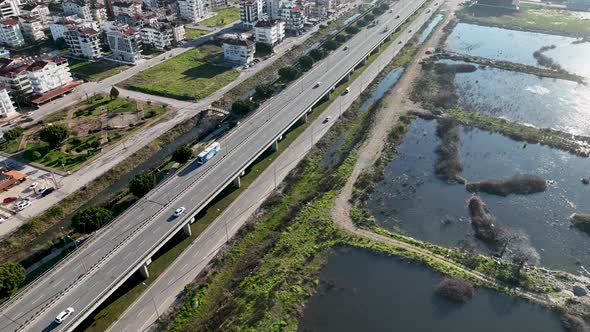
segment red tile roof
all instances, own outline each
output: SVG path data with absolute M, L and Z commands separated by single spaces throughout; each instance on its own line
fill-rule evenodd
M 18 21 L 14 19 L 6 19 L 2 21 L 0 21 L 1 24 L 8 26 L 17 25 L 18 23 Z
M 81 84 L 78 82 L 74 81 L 68 83 L 61 87 L 50 91 L 43 95 L 31 101 L 34 104 L 41 104 L 53 98 L 61 95 L 66 93 Z

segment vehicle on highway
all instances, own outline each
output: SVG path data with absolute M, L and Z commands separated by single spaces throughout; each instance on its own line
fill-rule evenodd
M 74 311 L 75 310 L 71 307 L 69 307 L 67 308 L 58 314 L 54 321 L 56 324 L 60 324 L 71 315 Z
M 37 182 L 33 182 L 29 187 L 29 189 L 33 189 L 32 190 L 36 188 L 38 185 L 38 183 Z
M 318 88 L 321 84 L 322 83 L 318 81 L 318 83 L 317 81 L 313 88 Z
M 13 202 L 19 199 L 16 197 L 7 197 L 3 199 L 3 203 L 6 204 Z
M 347 51 L 348 50 L 348 46 L 345 46 L 343 49 L 343 51 Z
M 178 217 L 179 216 L 183 213 L 184 213 L 186 209 L 185 207 L 181 207 L 177 209 L 173 212 L 174 217 Z
M 389 28 L 387 27 L 389 26 L 386 26 L 383 31 L 385 34 L 387 32 Z
M 44 197 L 50 194 L 55 191 L 55 188 L 54 187 L 50 187 L 46 189 L 41 195 L 43 197 Z
M 398 43 L 398 44 L 402 44 L 402 43 L 401 39 Z
M 331 116 L 327 116 L 324 120 L 323 123 L 326 123 L 330 121 L 331 120 Z
M 400 17 L 400 15 L 398 15 L 394 18 L 399 19 Z
M 197 159 L 197 163 L 202 164 L 203 164 L 209 160 L 217 154 L 220 150 L 220 143 L 216 142 L 214 142 L 208 146 L 205 150 L 198 154 Z
M 350 93 L 350 87 L 348 87 L 343 91 L 342 95 L 346 95 L 346 94 Z
M 25 209 L 31 205 L 31 203 L 27 200 L 20 200 L 16 205 L 16 209 L 19 211 L 21 211 Z

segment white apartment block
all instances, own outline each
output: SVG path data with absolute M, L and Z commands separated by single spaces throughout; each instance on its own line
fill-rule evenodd
M 224 60 L 232 63 L 236 63 L 242 65 L 248 64 L 254 60 L 255 47 L 255 43 L 249 40 L 237 39 L 228 39 L 223 41 L 222 47 L 224 52 Z
M 13 102 L 10 96 L 6 87 L 4 86 L 0 86 L 0 117 L 3 118 L 9 118 L 18 115 L 13 104 Z
M 18 21 L 15 19 L 7 19 L 0 21 L 0 43 L 1 43 L 10 47 L 19 47 L 24 45 L 25 43 Z
M 274 46 L 279 43 L 282 42 L 285 36 L 285 22 L 279 19 L 272 19 L 268 20 L 258 21 L 254 28 L 254 33 L 256 42 L 271 45 L 269 46 Z
M 229 7 L 229 0 L 208 0 L 208 10 L 213 11 L 219 10 L 222 9 Z
M 62 87 L 68 83 L 73 81 L 67 61 L 65 58 L 58 58 L 51 60 L 41 60 L 33 62 L 29 67 L 26 72 L 31 84 L 34 95 L 42 95 L 52 90 Z
M 141 2 L 131 1 L 116 1 L 112 2 L 112 6 L 113 14 L 115 17 L 122 14 L 130 16 L 137 16 L 142 14 L 142 9 Z
M 50 24 L 49 28 L 51 32 L 53 40 L 57 40 L 59 38 L 64 38 L 65 31 L 71 30 L 77 28 L 90 28 L 99 31 L 99 26 L 97 22 L 93 20 L 86 21 L 76 16 L 69 16 L 67 17 L 63 17 L 59 19 L 55 22 Z
M 20 14 L 20 1 L 18 0 L 0 0 L 0 19 L 5 19 L 17 16 L 21 15 Z
M 12 96 L 21 100 L 24 100 L 31 96 L 33 92 L 29 78 L 26 71 L 30 63 L 25 62 L 20 59 L 4 58 L 0 58 L 0 83 L 4 84 L 9 90 Z
M 147 46 L 157 50 L 164 50 L 171 47 L 176 44 L 180 43 L 185 37 L 184 25 L 174 23 L 159 22 L 147 25 L 141 28 L 141 33 L 142 43 Z
M 92 60 L 96 60 L 102 58 L 103 54 L 100 45 L 100 41 L 99 32 L 90 28 L 75 28 L 65 32 L 64 37 L 71 57 L 84 58 Z
M 107 40 L 112 53 L 108 58 L 113 60 L 131 64 L 135 64 L 141 57 L 142 48 L 141 45 L 141 32 L 127 26 L 125 27 L 121 27 L 107 32 Z
M 283 2 L 282 0 L 266 0 L 266 13 L 269 18 L 272 19 L 280 18 L 281 10 L 281 9 Z
M 40 18 L 43 28 L 47 28 L 50 21 L 50 13 L 49 8 L 45 5 L 41 5 L 32 3 L 28 3 L 21 7 L 21 15 L 33 16 L 37 16 Z
M 307 19 L 306 13 L 303 7 L 299 5 L 290 5 L 288 6 L 284 6 L 281 10 L 281 19 L 285 21 L 285 30 L 292 33 L 297 34 L 301 33 L 303 31 L 305 23 Z
M 99 23 L 103 23 L 107 20 L 107 16 L 106 9 L 96 2 L 91 4 L 87 3 L 83 0 L 67 0 L 62 4 L 65 15 L 76 15 L 81 18 L 85 20 L 94 20 Z
M 264 12 L 265 8 L 262 0 L 244 0 L 240 2 L 240 19 L 242 24 L 244 28 L 248 29 L 252 29 L 256 24 L 260 20 L 264 19 L 265 15 Z
M 206 4 L 206 0 L 180 0 L 176 3 L 178 4 L 179 16 L 183 19 L 191 23 L 195 23 L 202 19 L 206 17 L 208 12 Z
M 33 16 L 20 16 L 19 19 L 20 24 L 24 38 L 29 41 L 34 42 L 46 39 L 44 31 L 43 32 L 44 26 L 40 16 L 35 15 Z

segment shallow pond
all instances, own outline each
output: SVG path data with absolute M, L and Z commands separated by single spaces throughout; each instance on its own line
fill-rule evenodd
M 545 46 L 555 45 L 556 48 L 543 53 L 557 62 L 566 70 L 590 78 L 590 63 L 588 59 L 590 52 L 590 43 L 583 43 L 573 44 L 575 38 L 553 35 L 512 30 L 463 23 L 459 23 L 448 37 L 446 44 L 448 49 L 456 52 L 537 66 L 537 60 L 532 56 L 534 52 Z
M 308 301 L 298 331 L 355 331 L 470 332 L 474 331 L 483 332 L 510 331 L 560 332 L 564 331 L 557 314 L 539 306 L 483 288 L 478 288 L 473 298 L 464 305 L 454 304 L 434 294 L 435 285 L 442 279 L 440 274 L 417 264 L 404 261 L 396 257 L 378 255 L 364 250 L 345 248 L 338 248 L 330 257 L 320 276 L 321 281 L 316 294 Z
M 459 106 L 467 110 L 480 112 L 489 115 L 536 126 L 544 128 L 548 127 L 575 134 L 590 136 L 590 87 L 570 81 L 547 78 L 540 78 L 533 75 L 486 67 L 480 67 L 477 71 L 470 73 L 460 73 L 455 76 L 455 85 L 459 99 Z
M 573 212 L 590 212 L 587 198 L 590 187 L 582 185 L 580 178 L 588 176 L 588 160 L 554 149 L 538 145 L 525 145 L 500 135 L 471 128 L 462 128 L 460 154 L 464 164 L 464 176 L 471 181 L 492 178 L 506 178 L 516 174 L 531 174 L 555 181 L 545 192 L 531 195 L 511 195 L 506 198 L 482 193 L 482 198 L 496 217 L 498 223 L 525 235 L 540 255 L 542 264 L 550 268 L 576 272 L 581 270 L 579 263 L 590 268 L 590 258 L 587 254 L 590 243 L 590 237 L 570 226 L 568 218 Z M 434 176 L 435 146 L 440 143 L 436 133 L 436 122 L 417 119 L 413 123 L 398 148 L 395 159 L 385 167 L 385 179 L 378 184 L 369 201 L 369 209 L 384 227 L 394 229 L 398 227 L 407 235 L 446 246 L 468 245 L 480 251 L 489 253 L 489 249 L 475 239 L 469 220 L 467 201 L 471 195 L 462 185 L 449 185 Z
M 437 14 L 432 20 L 429 24 L 423 31 L 420 35 L 417 42 L 417 46 L 423 44 L 430 35 L 436 26 L 442 21 L 444 17 L 442 14 Z

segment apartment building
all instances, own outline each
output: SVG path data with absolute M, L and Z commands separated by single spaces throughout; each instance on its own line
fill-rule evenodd
M 79 28 L 75 27 L 75 28 L 68 30 L 64 33 L 64 38 L 68 47 L 69 52 L 71 57 L 83 58 L 93 60 L 101 59 L 103 55 L 100 45 L 100 39 L 99 32 L 91 28 Z
M 304 7 L 300 5 L 290 5 L 284 6 L 281 10 L 281 18 L 285 23 L 285 31 L 294 34 L 299 34 L 303 31 L 305 23 L 307 19 L 306 11 Z
M 21 7 L 21 15 L 32 16 L 37 16 L 40 18 L 43 28 L 47 28 L 50 22 L 50 17 L 51 19 L 49 8 L 45 5 L 33 3 L 27 3 Z
M 12 100 L 8 92 L 8 88 L 3 85 L 0 85 L 0 117 L 3 118 L 10 118 L 15 116 L 18 115 L 15 108 Z
M 15 99 L 22 101 L 29 99 L 33 92 L 30 81 L 26 72 L 30 63 L 19 58 L 0 58 L 0 83 L 4 85 Z
M 97 31 L 100 29 L 98 23 L 93 20 L 84 20 L 76 16 L 59 17 L 55 22 L 50 24 L 49 27 L 53 40 L 57 40 L 59 38 L 65 38 L 65 32 L 76 28 L 89 28 L 93 29 Z
M 136 1 L 132 0 L 130 1 L 116 1 L 112 2 L 112 6 L 113 14 L 115 17 L 122 14 L 130 16 L 138 16 L 142 14 L 142 9 L 141 2 Z
M 40 16 L 36 15 L 27 15 L 25 16 L 20 16 L 19 21 L 22 31 L 23 36 L 27 41 L 31 42 L 35 42 L 46 39 L 46 36 L 44 32 L 44 25 L 42 20 Z
M 255 43 L 249 40 L 241 39 L 227 39 L 223 41 L 222 46 L 224 53 L 224 60 L 229 62 L 238 64 L 243 65 L 248 64 L 254 60 L 255 47 Z
M 254 33 L 256 42 L 274 46 L 279 43 L 282 42 L 285 36 L 285 22 L 280 19 L 273 19 L 269 20 L 263 20 L 257 22 L 254 28 Z
M 283 2 L 282 0 L 266 0 L 266 5 L 265 3 L 266 9 L 266 13 L 269 19 L 276 19 L 280 17 L 281 9 Z
M 17 48 L 25 45 L 25 41 L 21 31 L 19 23 L 16 19 L 5 19 L 0 22 L 0 43 L 9 47 Z
M 31 83 L 31 87 L 33 91 L 33 95 L 43 95 L 51 91 L 62 87 L 73 81 L 68 64 L 66 59 L 62 57 L 51 60 L 40 60 L 32 62 L 26 70 L 27 75 Z
M 174 22 L 155 22 L 157 23 L 147 24 L 141 28 L 141 33 L 142 43 L 148 47 L 158 50 L 164 50 L 173 46 L 179 43 L 185 39 L 185 32 L 184 25 Z
M 181 18 L 191 23 L 195 23 L 201 20 L 206 17 L 208 13 L 207 6 L 207 2 L 204 0 L 180 0 L 177 2 L 180 19 Z
M 215 11 L 229 7 L 229 0 L 208 0 L 208 10 L 211 11 Z
M 264 3 L 260 0 L 244 0 L 240 2 L 240 18 L 242 26 L 246 29 L 252 29 L 256 24 L 259 20 L 263 20 L 265 17 L 265 8 Z
M 0 0 L 0 19 L 5 19 L 18 16 L 21 14 L 19 6 L 20 6 L 20 1 L 18 0 Z
M 106 9 L 102 5 L 97 2 L 88 3 L 84 0 L 68 0 L 62 3 L 64 14 L 67 15 L 76 15 L 81 18 L 85 20 L 96 20 L 99 24 L 104 22 L 107 20 L 107 16 Z
M 109 59 L 126 63 L 134 64 L 141 59 L 142 46 L 141 41 L 141 32 L 128 26 L 120 27 L 107 32 L 107 40 L 112 53 L 108 58 Z

